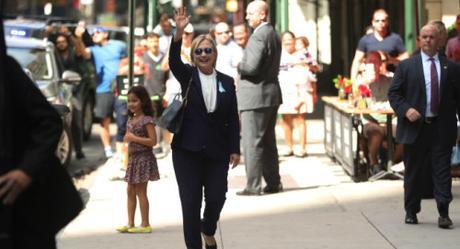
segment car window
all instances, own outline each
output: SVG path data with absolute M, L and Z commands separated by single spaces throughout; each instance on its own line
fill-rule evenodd
M 42 49 L 20 48 L 8 47 L 7 52 L 10 56 L 14 57 L 23 68 L 26 68 L 31 71 L 34 76 L 35 80 L 48 80 L 52 79 L 52 64 L 51 57 L 48 52 Z

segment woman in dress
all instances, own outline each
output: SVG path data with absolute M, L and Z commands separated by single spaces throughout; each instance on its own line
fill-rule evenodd
M 288 152 L 284 155 L 291 156 L 294 154 L 293 147 L 293 124 L 297 123 L 299 133 L 300 149 L 295 156 L 304 157 L 307 155 L 306 148 L 306 129 L 305 114 L 313 112 L 313 90 L 311 82 L 315 80 L 314 75 L 310 72 L 307 64 L 305 61 L 305 55 L 296 51 L 295 35 L 292 32 L 288 31 L 283 33 L 281 37 L 282 43 L 282 50 L 279 77 L 283 100 L 283 104 L 279 108 L 278 112 L 282 117 L 282 124 L 285 136 L 285 141 L 288 147 Z

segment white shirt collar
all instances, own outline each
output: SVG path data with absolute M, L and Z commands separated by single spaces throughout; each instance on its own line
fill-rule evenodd
M 268 24 L 268 22 L 263 22 L 261 23 L 255 28 L 253 33 L 254 33 L 258 30 L 263 26 Z
M 431 58 L 434 58 L 435 61 L 438 61 L 439 59 L 439 54 L 437 53 L 433 56 L 431 57 L 425 53 L 421 50 L 421 55 L 422 61 L 427 61 Z

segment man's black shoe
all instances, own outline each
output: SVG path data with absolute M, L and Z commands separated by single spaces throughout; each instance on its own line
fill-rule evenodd
M 263 188 L 263 192 L 266 194 L 270 194 L 282 192 L 283 191 L 283 187 L 281 183 L 280 184 L 274 187 L 270 186 L 268 186 L 268 185 Z
M 453 224 L 452 220 L 447 216 L 445 217 L 439 217 L 438 220 L 438 227 L 444 229 L 448 229 L 452 228 Z
M 418 224 L 418 220 L 416 214 L 410 213 L 406 213 L 405 222 L 407 224 Z
M 259 192 L 255 192 L 249 191 L 245 189 L 244 190 L 236 192 L 237 195 L 244 196 L 258 196 L 262 194 Z

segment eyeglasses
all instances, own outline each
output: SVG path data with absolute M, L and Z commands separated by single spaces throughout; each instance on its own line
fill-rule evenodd
M 194 51 L 195 55 L 201 55 L 203 52 L 208 55 L 212 53 L 213 51 L 213 49 L 211 48 L 207 48 L 201 49 L 203 48 L 196 48 Z
M 385 22 L 388 20 L 384 19 L 375 19 L 374 22 Z
M 216 32 L 217 35 L 221 35 L 225 33 L 225 34 L 229 34 L 231 32 L 227 30 L 227 31 L 220 32 Z

